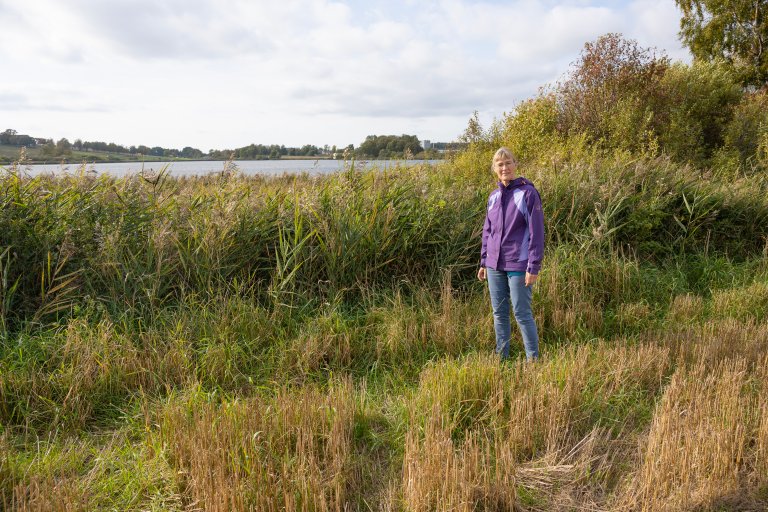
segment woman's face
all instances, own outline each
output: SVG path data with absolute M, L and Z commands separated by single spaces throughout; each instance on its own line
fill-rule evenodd
M 517 165 L 513 159 L 501 156 L 499 158 L 495 159 L 493 167 L 500 181 L 505 185 L 512 181 L 515 177 L 515 173 Z

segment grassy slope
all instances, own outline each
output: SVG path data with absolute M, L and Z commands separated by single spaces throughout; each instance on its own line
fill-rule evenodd
M 2 291 L 4 332 L 0 365 L 0 495 L 13 510 L 324 510 L 509 510 L 513 502 L 528 510 L 758 510 L 768 504 L 768 316 L 768 265 L 764 252 L 768 211 L 764 182 L 702 182 L 666 162 L 601 162 L 567 169 L 526 169 L 542 191 L 550 240 L 545 268 L 534 299 L 543 341 L 543 361 L 501 365 L 491 356 L 493 329 L 487 294 L 472 278 L 487 178 L 459 160 L 439 169 L 288 179 L 226 177 L 158 182 L 79 178 L 18 181 L 6 176 L 0 248 L 13 247 L 0 261 L 10 277 Z
M 142 156 L 140 160 L 135 155 L 97 151 L 88 152 L 84 151 L 72 151 L 70 154 L 63 157 L 59 157 L 44 155 L 41 147 L 36 147 L 32 148 L 26 148 L 26 162 L 33 164 L 55 164 L 64 161 L 71 163 L 91 162 L 114 162 L 133 161 L 145 161 L 149 162 L 158 161 L 167 161 L 167 158 L 147 155 Z M 9 165 L 18 160 L 20 155 L 20 150 L 17 146 L 0 145 L 0 165 Z

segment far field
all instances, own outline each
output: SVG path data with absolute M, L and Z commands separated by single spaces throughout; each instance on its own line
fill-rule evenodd
M 135 155 L 123 153 L 116 153 L 96 151 L 72 151 L 69 155 L 58 157 L 54 157 L 43 154 L 42 147 L 35 147 L 31 148 L 26 148 L 26 162 L 34 164 L 45 164 L 58 163 L 64 161 L 72 163 L 88 162 L 86 163 L 99 162 L 145 161 L 149 162 L 162 161 L 167 161 L 169 158 L 144 155 L 140 159 Z M 19 160 L 21 148 L 14 146 L 0 144 L 0 165 L 7 165 Z

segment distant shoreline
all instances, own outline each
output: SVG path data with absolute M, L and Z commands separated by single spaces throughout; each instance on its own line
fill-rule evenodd
M 189 158 L 146 157 L 139 159 L 124 158 L 106 159 L 97 158 L 95 159 L 76 159 L 72 158 L 50 159 L 26 158 L 23 163 L 26 165 L 79 165 L 119 163 L 151 163 L 162 162 L 166 163 L 179 162 L 193 162 L 220 161 L 220 158 L 201 158 L 197 159 Z M 325 160 L 333 160 L 344 161 L 340 158 L 335 159 L 328 155 L 321 155 L 312 157 L 304 156 L 282 156 L 279 158 L 241 158 L 231 159 L 235 161 L 274 160 L 274 161 L 287 160 L 304 160 L 308 161 Z M 7 167 L 13 165 L 19 161 L 6 158 L 0 158 L 0 166 Z M 403 158 L 384 158 L 372 157 L 370 158 L 353 158 L 358 161 L 367 160 L 403 160 Z M 433 156 L 428 159 L 435 160 L 442 160 L 441 156 Z M 407 160 L 421 160 L 424 158 L 410 158 Z
M 321 174 L 327 174 L 349 169 L 394 169 L 425 164 L 433 165 L 444 160 L 428 160 L 416 159 L 400 160 L 396 159 L 384 160 L 365 160 L 303 159 L 282 159 L 240 160 L 235 161 L 219 160 L 200 160 L 148 162 L 124 162 L 108 163 L 103 162 L 80 164 L 32 164 L 26 162 L 14 170 L 7 171 L 32 176 L 44 174 L 77 173 L 83 172 L 116 176 L 124 176 L 147 172 L 151 174 L 163 170 L 174 176 L 183 176 L 204 175 L 230 170 L 246 175 Z

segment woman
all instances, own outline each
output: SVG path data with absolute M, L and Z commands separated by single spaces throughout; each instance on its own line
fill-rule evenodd
M 511 332 L 510 307 L 511 303 L 515 318 L 522 335 L 527 360 L 537 359 L 539 342 L 537 328 L 531 307 L 532 287 L 538 277 L 544 250 L 544 223 L 540 195 L 531 182 L 522 177 L 516 177 L 517 161 L 509 149 L 502 147 L 495 152 L 492 162 L 492 168 L 499 180 L 498 189 L 493 191 L 488 199 L 486 215 L 483 231 L 480 268 L 477 275 L 481 281 L 487 279 L 492 303 L 496 338 L 496 352 L 503 359 L 509 358 Z

